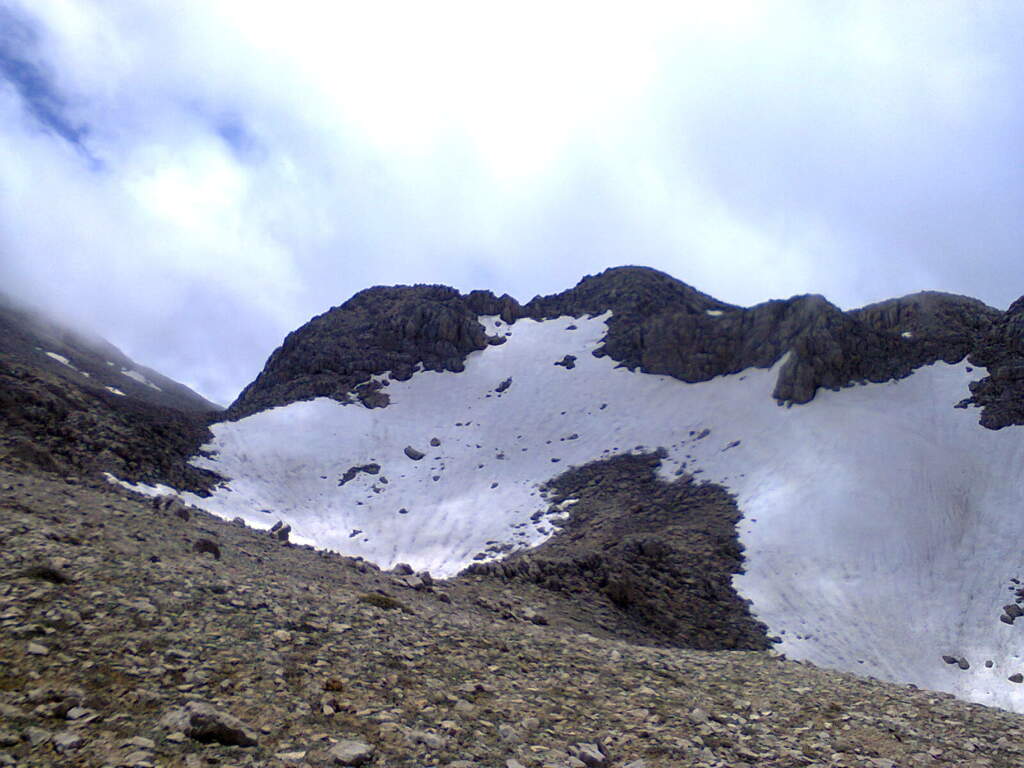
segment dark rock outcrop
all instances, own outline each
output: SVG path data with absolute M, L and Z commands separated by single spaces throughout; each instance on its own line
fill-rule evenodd
M 981 424 L 995 430 L 1010 425 L 1024 425 L 1024 296 L 1014 302 L 989 328 L 969 358 L 970 363 L 988 369 L 988 376 L 971 384 L 971 397 L 964 403 L 983 407 Z
M 471 565 L 460 580 L 483 576 L 509 581 L 533 583 L 564 598 L 569 610 L 602 617 L 596 621 L 623 638 L 698 649 L 764 649 L 769 645 L 764 626 L 752 617 L 746 604 L 732 588 L 732 575 L 742 571 L 742 552 L 735 526 L 741 516 L 732 497 L 721 486 L 696 482 L 688 475 L 670 483 L 657 477 L 660 453 L 620 456 L 569 470 L 547 484 L 554 505 L 577 498 L 562 531 L 537 548 L 496 561 Z
M 282 346 L 273 353 L 258 378 L 243 391 L 227 412 L 229 418 L 237 419 L 266 408 L 322 396 L 344 400 L 374 375 L 390 372 L 392 379 L 407 380 L 419 368 L 435 371 L 463 371 L 465 356 L 488 346 L 488 337 L 477 318 L 480 313 L 503 314 L 511 319 L 519 307 L 510 297 L 499 299 L 483 291 L 464 296 L 448 286 L 415 286 L 377 287 L 362 291 L 339 307 L 333 308 L 287 336 Z M 367 405 L 386 405 L 377 386 L 371 389 L 373 399 Z

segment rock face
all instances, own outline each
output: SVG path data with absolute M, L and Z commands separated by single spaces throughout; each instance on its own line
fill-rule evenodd
M 606 355 L 629 368 L 697 383 L 752 367 L 770 367 L 789 354 L 779 373 L 774 396 L 780 403 L 806 404 L 821 387 L 832 388 L 903 378 L 919 366 L 938 361 L 956 362 L 971 354 L 977 365 L 997 365 L 990 382 L 980 386 L 971 402 L 985 408 L 984 424 L 995 428 L 1024 418 L 1013 382 L 1024 381 L 1024 360 L 1017 347 L 1024 321 L 1021 306 L 1005 315 L 975 299 L 933 292 L 921 293 L 845 312 L 818 295 L 800 296 L 744 308 L 726 304 L 654 269 L 621 266 L 587 278 L 565 293 L 535 298 L 523 306 L 507 295 L 499 298 L 484 290 L 463 294 L 444 286 L 380 287 L 364 291 L 289 335 L 258 377 L 229 408 L 228 418 L 239 418 L 266 408 L 312 397 L 358 398 L 371 408 L 387 405 L 387 396 L 373 376 L 387 373 L 402 381 L 420 368 L 461 372 L 466 355 L 503 339 L 487 337 L 476 317 L 497 314 L 505 321 L 611 313 L 607 334 L 595 355 Z
M 973 364 L 987 368 L 989 375 L 971 385 L 971 397 L 967 403 L 983 407 L 981 422 L 986 427 L 997 429 L 1011 425 L 1024 425 L 1024 296 L 1010 306 L 1007 312 L 990 325 L 980 344 L 972 351 L 969 360 Z
M 317 317 L 285 338 L 284 344 L 273 353 L 257 379 L 245 389 L 228 410 L 229 418 L 238 418 L 275 405 L 322 396 L 344 399 L 348 395 L 362 396 L 377 394 L 377 388 L 365 388 L 372 375 L 387 372 L 400 381 L 409 378 L 419 365 L 428 370 L 461 372 L 466 354 L 487 347 L 488 339 L 477 319 L 481 309 L 497 313 L 503 303 L 490 294 L 466 297 L 446 286 L 420 286 L 377 287 L 360 292 L 344 304 Z M 383 405 L 376 397 L 368 405 Z M 510 308 L 516 304 L 508 298 Z

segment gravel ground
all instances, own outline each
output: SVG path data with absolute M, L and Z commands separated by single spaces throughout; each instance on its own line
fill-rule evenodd
M 768 651 L 707 651 L 649 646 L 619 639 L 600 625 L 587 632 L 586 612 L 562 622 L 558 601 L 534 585 L 482 576 L 432 584 L 422 575 L 382 572 L 361 561 L 316 551 L 172 503 L 162 510 L 113 486 L 31 470 L 2 469 L 0 478 L 0 766 L 430 766 L 516 768 L 587 766 L 1018 766 L 1024 763 L 1024 718 L 951 698 L 784 660 Z

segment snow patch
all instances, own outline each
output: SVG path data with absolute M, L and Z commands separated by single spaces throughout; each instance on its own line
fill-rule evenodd
M 121 373 L 127 377 L 139 383 L 158 391 L 162 391 L 160 387 L 148 380 L 145 375 L 138 371 L 133 369 L 122 369 Z

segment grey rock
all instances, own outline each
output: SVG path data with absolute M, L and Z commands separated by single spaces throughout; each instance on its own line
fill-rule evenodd
M 171 730 L 182 732 L 194 740 L 206 743 L 214 742 L 226 745 L 245 746 L 255 746 L 258 742 L 256 732 L 247 724 L 230 714 L 219 711 L 206 702 L 190 701 L 185 706 L 167 713 L 161 720 L 161 725 Z
M 58 751 L 65 751 L 75 749 L 84 743 L 84 738 L 79 734 L 69 730 L 66 730 L 55 733 L 52 738 L 52 742 Z
M 51 732 L 35 726 L 30 726 L 25 731 L 25 735 L 28 741 L 34 746 L 39 746 L 48 742 L 52 736 Z
M 118 761 L 119 768 L 154 768 L 153 755 L 151 752 L 144 750 L 136 750 L 131 752 Z
M 156 747 L 156 743 L 151 739 L 139 736 L 129 738 L 123 742 L 121 746 L 133 746 L 141 749 L 154 750 Z
M 1020 683 L 1024 682 L 1024 676 L 1020 673 L 1014 673 L 1008 677 L 1008 681 L 1015 683 Z
M 407 457 L 415 461 L 418 461 L 424 458 L 425 454 L 411 446 L 407 446 L 404 448 L 404 452 Z
M 406 737 L 409 742 L 413 744 L 421 744 L 434 751 L 442 749 L 445 745 L 447 740 L 441 736 L 427 731 L 414 729 L 406 732 Z
M 372 757 L 374 750 L 372 746 L 361 741 L 351 740 L 343 740 L 331 748 L 328 754 L 335 764 L 345 766 L 359 766 L 364 764 Z
M 600 768 L 606 764 L 607 759 L 596 743 L 580 742 L 569 747 L 569 755 L 576 758 L 590 768 Z

